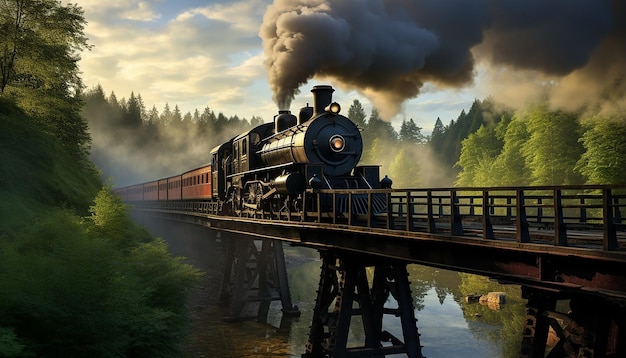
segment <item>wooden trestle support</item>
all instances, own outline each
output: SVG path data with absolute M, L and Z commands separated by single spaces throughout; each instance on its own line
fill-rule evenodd
M 282 242 L 278 240 L 256 240 L 246 237 L 233 235 L 228 240 L 228 250 L 224 262 L 224 268 L 219 297 L 223 301 L 230 301 L 229 315 L 225 320 L 237 320 L 251 318 L 266 321 L 271 301 L 281 300 L 283 314 L 287 316 L 299 316 L 300 312 L 297 306 L 293 306 L 288 283 L 287 274 Z M 258 303 L 255 314 L 244 315 L 244 309 L 248 303 Z
M 406 263 L 396 260 L 352 253 L 332 251 L 321 251 L 322 265 L 319 285 L 306 352 L 302 357 L 382 357 L 387 355 L 404 353 L 410 358 L 422 358 L 421 348 L 408 276 Z M 360 316 L 364 332 L 364 344 L 358 347 L 348 346 L 348 337 L 353 316 Z M 383 329 L 383 318 L 386 314 L 400 319 L 403 333 L 403 341 Z M 398 306 L 394 308 L 384 307 L 391 293 Z M 372 274 L 371 287 L 368 278 L 368 271 Z
M 522 344 L 520 357 L 529 358 L 555 358 L 568 357 L 577 358 L 626 357 L 626 305 L 624 299 L 617 299 L 613 300 L 588 294 L 566 294 L 562 292 L 540 290 L 522 286 L 524 298 L 528 298 L 526 319 L 522 339 Z M 569 304 L 568 312 L 558 312 L 564 308 L 556 307 L 559 301 Z

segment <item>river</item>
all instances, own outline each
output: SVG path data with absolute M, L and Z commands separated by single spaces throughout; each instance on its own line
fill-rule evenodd
M 302 248 L 285 247 L 289 281 L 293 303 L 299 307 L 302 316 L 294 318 L 283 318 L 279 301 L 272 303 L 267 324 L 249 320 L 238 322 L 223 322 L 228 309 L 217 297 L 221 280 L 222 262 L 225 250 L 219 241 L 204 239 L 170 246 L 174 255 L 187 257 L 190 262 L 204 271 L 205 275 L 195 291 L 190 304 L 192 313 L 192 331 L 183 351 L 186 357 L 300 357 L 305 348 L 320 275 L 321 262 L 316 251 Z M 516 285 L 503 285 L 484 277 L 417 265 L 409 265 L 408 267 L 423 355 L 429 358 L 451 358 L 455 357 L 472 358 L 506 358 L 519 356 L 526 301 L 521 298 L 521 288 Z M 491 306 L 478 303 L 466 303 L 465 296 L 471 293 L 484 294 L 491 291 L 504 292 L 507 300 L 505 304 Z M 361 343 L 363 339 L 363 332 L 353 318 L 349 344 Z M 386 320 L 384 329 L 401 338 L 400 322 Z

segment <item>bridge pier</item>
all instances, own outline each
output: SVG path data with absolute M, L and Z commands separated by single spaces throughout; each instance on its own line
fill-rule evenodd
M 255 318 L 261 321 L 265 321 L 272 301 L 280 300 L 282 304 L 282 310 L 285 315 L 299 315 L 300 313 L 297 307 L 293 306 L 289 289 L 284 254 L 281 240 L 256 240 L 244 236 L 232 235 L 228 239 L 228 248 L 224 263 L 224 269 L 219 296 L 221 301 L 230 301 L 230 307 L 228 320 L 236 320 L 248 318 Z M 256 303 L 256 314 L 249 316 L 243 316 L 244 310 L 249 303 Z
M 319 285 L 308 342 L 303 357 L 381 357 L 393 354 L 406 353 L 408 357 L 422 358 L 421 348 L 406 265 L 403 261 L 353 253 L 334 251 L 321 251 L 322 265 Z M 365 336 L 363 345 L 359 347 L 348 347 L 348 338 L 353 316 L 360 316 Z M 386 314 L 400 319 L 403 332 L 403 341 L 383 329 L 383 318 Z M 399 307 L 393 308 L 384 307 L 390 293 L 396 301 Z M 354 303 L 358 303 L 358 308 L 354 308 Z
M 524 329 L 520 357 L 534 358 L 575 357 L 595 358 L 602 357 L 626 357 L 626 303 L 623 299 L 609 300 L 605 297 L 598 297 L 591 294 L 576 294 L 553 291 L 549 291 L 523 286 L 523 296 L 528 299 L 527 310 L 527 318 Z M 557 307 L 559 302 L 569 305 L 569 308 Z

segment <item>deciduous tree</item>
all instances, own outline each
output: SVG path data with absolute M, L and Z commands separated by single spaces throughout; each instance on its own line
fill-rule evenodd
M 626 184 L 626 178 L 624 174 L 626 171 L 626 123 L 622 120 L 602 118 L 595 118 L 584 125 L 587 129 L 580 140 L 586 151 L 581 157 L 576 166 L 577 170 L 581 172 L 585 177 L 588 184 Z
M 74 4 L 64 4 L 55 0 L 5 0 L 0 3 L 0 95 L 14 98 L 19 106 L 39 120 L 46 130 L 58 138 L 65 148 L 79 160 L 86 161 L 90 139 L 85 121 L 80 115 L 80 108 L 82 104 L 78 95 L 84 87 L 80 77 L 78 63 L 81 51 L 89 48 L 84 31 L 85 21 L 82 8 Z
M 503 144 L 497 139 L 494 125 L 483 125 L 474 133 L 469 135 L 466 139 L 462 141 L 462 148 L 459 160 L 456 165 L 460 167 L 461 171 L 458 176 L 457 185 L 462 186 L 485 186 L 486 182 L 476 179 L 480 177 L 484 178 L 486 174 L 485 171 L 489 172 L 494 160 L 501 150 Z
M 574 170 L 576 164 L 583 152 L 582 144 L 578 142 L 581 132 L 577 116 L 571 113 L 551 110 L 544 104 L 534 106 L 528 113 L 527 126 L 530 136 L 528 141 L 524 146 L 522 152 L 531 171 L 533 185 L 549 185 L 582 184 L 582 177 Z

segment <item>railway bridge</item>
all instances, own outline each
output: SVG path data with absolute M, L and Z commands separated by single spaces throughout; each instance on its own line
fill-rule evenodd
M 259 316 L 272 300 L 281 300 L 284 314 L 297 314 L 290 297 L 282 248 L 283 243 L 317 249 L 321 255 L 322 267 L 309 338 L 303 357 L 378 357 L 401 353 L 411 357 L 422 357 L 417 321 L 415 317 L 406 265 L 413 263 L 488 276 L 501 282 L 519 284 L 528 303 L 520 357 L 626 357 L 626 227 L 622 214 L 626 206 L 626 186 L 559 186 L 555 187 L 520 187 L 352 190 L 308 190 L 303 196 L 313 210 L 295 210 L 292 204 L 278 210 L 253 206 L 238 216 L 224 215 L 231 211 L 211 201 L 158 201 L 133 203 L 133 213 L 140 216 L 191 223 L 226 233 L 230 241 L 220 293 L 231 298 L 231 317 L 239 317 L 244 304 L 260 301 Z M 352 316 L 361 316 L 366 341 L 359 347 L 346 346 Z M 403 337 L 396 337 L 383 329 L 383 318 L 400 320 Z M 570 312 L 556 312 L 556 302 L 568 299 Z M 550 329 L 560 338 L 554 346 L 546 345 Z

